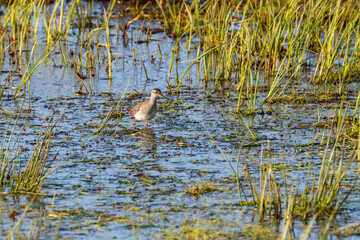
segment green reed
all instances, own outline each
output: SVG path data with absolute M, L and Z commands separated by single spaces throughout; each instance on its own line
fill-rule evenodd
M 30 158 L 27 162 L 24 170 L 16 174 L 18 174 L 10 186 L 13 192 L 17 192 L 21 191 L 28 192 L 38 192 L 46 179 L 58 166 L 54 165 L 51 169 L 48 165 L 49 163 L 49 151 L 51 146 L 52 136 L 52 131 L 56 125 L 53 125 L 46 129 L 44 133 L 38 139 L 33 152 Z M 23 167 L 19 164 L 19 170 Z
M 108 11 L 104 13 L 104 19 L 105 19 L 104 23 L 106 31 L 106 41 L 107 41 L 106 45 L 108 57 L 107 67 L 108 71 L 109 78 L 112 78 L 112 54 L 111 49 L 110 30 L 110 20 L 113 13 L 113 10 L 115 6 L 116 1 L 114 0 L 112 0 L 108 8 Z
M 16 137 L 16 132 L 19 131 L 17 123 L 19 117 L 17 117 L 13 128 L 10 134 L 2 138 L 0 149 L 0 154 L 1 158 L 0 165 L 1 168 L 0 173 L 0 186 L 3 191 L 10 190 L 11 193 L 23 192 L 28 193 L 36 193 L 40 191 L 43 183 L 46 179 L 58 166 L 54 160 L 49 160 L 49 152 L 51 145 L 54 129 L 60 120 L 60 118 L 52 122 L 51 120 L 48 125 L 39 135 L 32 153 L 28 160 L 21 159 L 20 140 L 20 136 Z M 21 110 L 17 113 L 20 117 Z M 53 166 L 49 166 L 50 162 Z
M 283 239 L 286 238 L 288 229 L 292 224 L 294 218 L 299 218 L 307 221 L 310 217 L 325 216 L 330 216 L 339 213 L 339 209 L 345 207 L 345 201 L 355 188 L 360 174 L 359 169 L 354 172 L 350 171 L 356 162 L 359 154 L 359 144 L 355 144 L 352 150 L 346 156 L 343 147 L 350 145 L 344 137 L 344 131 L 347 126 L 346 121 L 345 109 L 340 107 L 337 113 L 337 120 L 329 130 L 329 134 L 320 169 L 315 169 L 309 161 L 307 180 L 305 183 L 297 184 L 294 181 L 290 182 L 285 173 L 275 170 L 271 161 L 263 162 L 264 150 L 262 150 L 260 166 L 257 173 L 250 171 L 245 160 L 240 159 L 241 153 L 241 146 L 240 148 L 235 167 L 233 166 L 226 155 L 214 139 L 210 138 L 216 145 L 229 165 L 236 180 L 236 188 L 238 193 L 239 201 L 241 206 L 252 205 L 256 207 L 258 214 L 259 221 L 271 219 L 277 220 L 284 219 Z M 350 184 L 347 179 L 351 175 L 354 175 Z M 246 198 L 247 193 L 250 193 L 251 199 Z M 243 174 L 243 181 L 241 181 L 240 174 Z M 255 180 L 255 176 L 259 176 L 259 180 Z M 238 170 L 242 166 L 242 173 Z
M 91 70 L 95 67 L 94 60 L 98 64 L 104 59 L 108 60 L 106 68 L 110 78 L 112 77 L 112 66 L 113 56 L 111 50 L 110 26 L 109 25 L 115 15 L 113 13 L 116 1 L 112 1 L 108 8 L 104 13 L 104 17 L 99 20 L 97 25 L 92 22 L 93 16 L 88 11 L 87 5 L 76 0 L 67 3 L 63 0 L 58 0 L 53 3 L 49 3 L 43 0 L 28 1 L 18 0 L 7 2 L 4 15 L 0 17 L 0 23 L 6 35 L 7 31 L 10 34 L 12 43 L 11 48 L 11 53 L 13 53 L 16 65 L 20 70 L 25 69 L 25 72 L 22 72 L 23 78 L 15 94 L 15 98 L 26 84 L 30 84 L 30 76 L 44 61 L 50 57 L 55 49 L 60 51 L 62 63 L 66 66 L 76 66 L 76 72 L 81 72 L 81 68 L 85 68 L 87 73 L 91 75 Z M 22 55 L 24 51 L 36 48 L 38 39 L 39 31 L 46 40 L 47 44 L 44 55 L 34 63 L 32 63 L 32 52 L 29 59 L 24 63 Z M 70 53 L 68 46 L 68 36 L 70 30 L 77 30 L 79 41 L 74 51 Z M 99 54 L 101 46 L 106 46 L 107 56 Z M 105 43 L 100 43 L 99 40 L 103 30 L 105 33 Z M 88 60 L 84 67 L 82 62 L 83 56 L 87 60 L 91 59 L 91 65 Z M 31 37 L 33 41 L 29 44 Z M 40 24 L 44 27 L 39 28 Z M 82 50 L 86 51 L 85 55 Z
M 156 0 L 160 14 L 144 14 L 144 8 L 151 5 L 147 2 L 142 8 L 138 6 L 132 12 L 135 17 L 123 25 L 123 32 L 126 36 L 127 26 L 137 19 L 157 17 L 163 21 L 165 31 L 179 38 L 188 38 L 186 45 L 188 52 L 193 44 L 198 44 L 198 57 L 191 65 L 198 62 L 198 71 L 205 73 L 201 77 L 206 81 L 212 81 L 220 85 L 228 81 L 238 92 L 239 99 L 236 112 L 254 112 L 259 105 L 270 101 L 274 94 L 281 94 L 285 89 L 301 79 L 303 74 L 307 72 L 305 66 L 311 66 L 309 81 L 318 84 L 328 84 L 339 83 L 339 94 L 345 90 L 347 81 L 352 81 L 360 71 L 358 64 L 359 34 L 357 28 L 360 18 L 355 8 L 356 0 L 348 0 L 343 3 L 333 0 L 304 2 L 299 0 L 277 1 L 241 1 L 237 0 L 225 1 L 208 0 L 202 3 L 198 1 L 182 1 Z M 29 1 L 16 0 L 7 4 L 4 15 L 0 22 L 4 29 L 9 26 L 17 61 L 21 61 L 21 56 L 29 38 L 38 35 L 39 22 L 43 21 L 48 47 L 53 46 L 53 41 L 57 41 L 63 61 L 68 64 L 66 53 L 67 37 L 72 26 L 77 26 L 80 37 L 79 50 L 81 54 L 86 41 L 99 42 L 99 35 L 87 36 L 96 28 L 106 32 L 105 43 L 100 45 L 106 46 L 107 71 L 110 78 L 112 77 L 112 67 L 113 55 L 111 51 L 111 42 L 109 25 L 114 15 L 115 1 L 111 2 L 97 26 L 92 22 L 92 3 L 83 4 L 75 0 L 71 1 L 65 14 L 65 0 L 59 0 L 50 5 L 45 0 Z M 248 90 L 254 82 L 271 88 L 263 88 L 267 95 L 266 99 L 259 99 L 259 91 Z M 182 84 L 185 74 L 179 80 L 177 72 L 177 90 Z M 171 60 L 169 72 L 178 69 Z M 261 71 L 265 77 L 259 82 L 257 71 Z M 90 25 L 94 27 L 86 32 Z M 80 58 L 78 67 L 82 67 Z M 175 44 L 174 49 L 179 48 Z
M 358 63 L 359 35 L 357 27 L 359 23 L 360 16 L 354 7 L 356 1 L 352 0 L 346 1 L 342 4 L 338 1 L 331 0 L 323 1 L 302 1 L 298 0 L 278 1 L 219 1 L 209 0 L 195 6 L 194 2 L 188 3 L 184 1 L 173 2 L 169 1 L 157 1 L 160 10 L 164 21 L 164 29 L 181 38 L 199 39 L 199 45 L 198 58 L 188 66 L 192 67 L 196 61 L 202 72 L 204 81 L 213 81 L 220 86 L 224 82 L 230 82 L 239 92 L 237 111 L 254 112 L 254 99 L 256 106 L 270 101 L 276 93 L 278 97 L 290 86 L 301 80 L 319 84 L 329 85 L 335 83 L 339 83 L 337 91 L 341 94 L 346 87 L 346 82 L 353 80 L 359 71 Z M 267 94 L 266 99 L 259 99 L 259 94 L 249 90 L 248 86 L 252 86 L 254 81 L 269 87 L 264 90 Z M 258 82 L 257 71 L 261 71 L 264 75 L 263 81 Z M 188 41 L 188 50 L 195 41 Z M 169 70 L 169 77 L 172 70 L 172 60 Z M 179 40 L 173 47 L 178 49 Z M 311 72 L 307 71 L 307 66 L 311 67 Z M 183 83 L 179 80 L 177 88 Z M 247 105 L 243 99 L 249 99 Z M 304 74 L 310 75 L 306 80 Z M 189 69 L 187 68 L 182 78 Z
M 14 95 L 14 99 L 15 98 L 19 95 L 20 92 L 23 88 L 26 83 L 30 84 L 30 79 L 32 75 L 36 70 L 42 63 L 52 52 L 56 46 L 57 43 L 59 39 L 59 36 L 58 38 L 54 40 L 50 46 L 44 52 L 34 63 L 30 62 L 27 65 L 26 69 L 19 85 Z M 35 45 L 34 45 L 31 52 L 30 56 L 33 56 L 35 47 Z
M 98 131 L 97 129 L 97 134 L 100 134 L 101 132 L 105 127 L 110 120 L 110 118 L 114 116 L 117 112 L 121 112 L 121 108 L 123 100 L 126 94 L 129 84 L 130 78 L 129 80 L 124 91 L 122 95 L 114 107 L 111 107 L 109 111 L 106 115 L 101 125 L 100 124 Z

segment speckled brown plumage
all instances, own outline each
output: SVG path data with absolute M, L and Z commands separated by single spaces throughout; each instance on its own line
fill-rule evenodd
M 153 118 L 155 117 L 157 110 L 157 98 L 160 96 L 167 98 L 162 94 L 160 89 L 156 88 L 153 88 L 151 92 L 151 96 L 149 100 L 140 103 L 129 109 L 129 112 L 131 116 L 135 118 L 134 124 L 135 126 L 136 121 L 146 121 L 146 125 L 147 127 L 149 121 Z

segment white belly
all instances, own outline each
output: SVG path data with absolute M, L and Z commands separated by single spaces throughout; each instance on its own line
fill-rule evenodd
M 139 109 L 141 110 L 137 112 L 134 116 L 136 120 L 141 121 L 148 121 L 155 117 L 157 109 L 156 110 L 156 106 L 154 107 L 149 111 L 143 111 L 143 109 Z

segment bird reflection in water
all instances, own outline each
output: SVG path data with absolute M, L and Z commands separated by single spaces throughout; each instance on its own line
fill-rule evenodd
M 149 152 L 155 155 L 157 147 L 158 144 L 156 140 L 156 135 L 154 129 L 151 127 L 146 127 L 143 129 L 135 129 L 133 133 L 131 134 L 134 138 L 136 140 L 138 147 L 139 145 L 139 150 L 141 150 L 145 152 Z

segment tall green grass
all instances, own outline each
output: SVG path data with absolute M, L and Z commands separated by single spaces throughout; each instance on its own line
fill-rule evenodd
M 57 165 L 58 160 L 55 159 L 55 156 L 50 157 L 49 153 L 53 136 L 53 131 L 60 119 L 60 118 L 55 121 L 48 124 L 38 137 L 32 153 L 26 161 L 22 156 L 20 143 L 21 141 L 21 135 L 17 136 L 17 132 L 21 130 L 16 121 L 12 130 L 9 135 L 6 135 L 2 137 L 0 148 L 0 187 L 2 191 L 9 191 L 13 193 L 23 192 L 28 193 L 38 193 L 41 189 L 42 185 L 46 179 L 59 165 Z
M 287 173 L 274 169 L 273 165 L 270 161 L 264 162 L 262 156 L 258 171 L 252 172 L 244 159 L 241 159 L 241 146 L 235 165 L 232 164 L 215 140 L 209 136 L 216 145 L 229 165 L 236 180 L 236 187 L 239 198 L 240 206 L 251 205 L 255 206 L 258 212 L 258 217 L 260 221 L 271 219 L 289 221 L 293 221 L 294 217 L 307 221 L 315 216 L 325 216 L 329 217 L 340 212 L 340 209 L 346 207 L 346 200 L 357 185 L 357 181 L 360 175 L 360 170 L 353 171 L 358 158 L 359 148 L 359 143 L 353 145 L 352 151 L 346 150 L 346 146 L 349 146 L 348 139 L 344 137 L 344 133 L 347 126 L 346 119 L 345 110 L 340 108 L 337 115 L 337 120 L 329 130 L 326 147 L 323 153 L 323 158 L 319 169 L 309 161 L 308 173 L 306 182 L 292 180 L 287 178 Z M 245 196 L 250 193 L 251 199 Z
M 91 77 L 92 73 L 96 67 L 103 60 L 107 61 L 106 69 L 110 79 L 112 78 L 113 53 L 111 52 L 112 42 L 110 35 L 110 25 L 114 16 L 116 17 L 114 9 L 116 2 L 112 1 L 108 6 L 101 18 L 92 15 L 91 5 L 75 0 L 68 2 L 64 0 L 58 0 L 52 3 L 44 0 L 24 1 L 26 0 L 13 0 L 4 4 L 4 13 L 0 18 L 0 24 L 3 34 L 3 38 L 9 37 L 11 41 L 10 53 L 15 64 L 14 68 L 22 74 L 23 78 L 15 94 L 15 99 L 26 84 L 30 84 L 30 77 L 35 70 L 43 63 L 48 63 L 54 52 L 58 50 L 61 55 L 61 64 L 75 67 L 76 73 L 81 73 L 84 69 L 90 81 L 90 91 L 87 92 L 93 93 Z M 33 60 L 33 49 L 38 49 L 38 40 L 42 41 L 45 37 L 46 43 L 43 55 L 38 60 Z M 68 39 L 70 30 L 78 34 L 79 41 L 76 44 L 75 50 L 70 51 L 69 44 L 74 44 L 73 39 L 70 43 Z M 106 56 L 102 50 L 102 46 L 106 47 Z M 79 88 L 82 89 L 81 83 L 83 82 L 79 81 Z M 1 60 L 6 52 L 2 52 Z M 99 19 L 95 24 L 93 19 Z M 105 33 L 105 38 L 100 37 Z M 31 51 L 31 54 L 23 54 Z M 87 61 L 83 65 L 83 59 Z
M 337 82 L 340 95 L 344 91 L 346 82 L 356 80 L 355 73 L 359 72 L 358 60 L 359 36 L 358 26 L 360 18 L 355 0 L 343 1 L 328 0 L 324 1 L 302 1 L 298 0 L 278 1 L 237 1 L 219 1 L 209 0 L 200 4 L 196 0 L 189 3 L 185 2 L 157 1 L 164 20 L 165 29 L 172 32 L 176 36 L 187 36 L 193 39 L 198 39 L 200 49 L 196 61 L 203 74 L 204 81 L 213 81 L 221 86 L 222 82 L 229 82 L 237 89 L 239 96 L 237 111 L 255 112 L 254 98 L 257 106 L 270 101 L 284 92 L 288 86 L 304 80 L 309 83 L 322 84 L 327 87 Z M 260 99 L 258 92 L 253 90 L 261 84 L 268 96 L 264 99 Z M 260 82 L 257 74 L 259 70 L 265 77 Z M 174 46 L 174 50 L 182 50 L 178 46 L 181 42 L 177 41 Z M 177 90 L 183 81 L 178 81 Z M 174 22 L 174 28 L 167 27 Z
M 185 50 L 189 51 L 194 43 L 198 50 L 196 59 L 191 64 L 197 63 L 198 71 L 203 73 L 201 77 L 207 82 L 213 81 L 220 86 L 225 82 L 238 91 L 237 112 L 251 113 L 256 111 L 260 105 L 282 94 L 288 86 L 304 80 L 310 83 L 330 85 L 337 83 L 340 95 L 346 88 L 346 82 L 355 80 L 360 70 L 358 66 L 359 35 L 358 26 L 360 18 L 355 0 L 339 1 L 332 0 L 320 1 L 303 1 L 299 0 L 273 1 L 208 0 L 204 2 L 198 1 L 183 1 L 156 0 L 157 9 L 148 2 L 142 7 L 132 8 L 133 19 L 125 23 L 122 29 L 125 36 L 128 25 L 137 19 L 158 17 L 163 22 L 164 30 L 176 38 L 188 38 L 184 46 L 180 46 L 184 41 L 175 41 L 169 73 L 179 68 L 172 68 L 179 51 Z M 15 0 L 6 4 L 4 14 L 0 19 L 1 27 L 10 33 L 15 60 L 21 64 L 23 51 L 29 48 L 28 39 L 39 35 L 39 22 L 43 22 L 47 44 L 47 51 L 54 50 L 54 43 L 60 51 L 63 61 L 68 65 L 71 61 L 67 48 L 69 31 L 76 27 L 79 34 L 79 51 L 75 53 L 73 62 L 77 72 L 94 69 L 94 60 L 101 62 L 99 56 L 108 62 L 106 70 L 111 80 L 113 57 L 111 50 L 110 24 L 116 16 L 115 1 L 110 2 L 107 9 L 96 24 L 93 20 L 93 5 L 74 0 L 69 3 L 61 0 L 49 3 L 44 0 L 29 1 Z M 179 77 L 176 72 L 176 87 L 178 92 L 188 69 Z M 144 14 L 145 8 L 154 10 L 154 14 Z M 103 54 L 99 46 L 106 46 L 106 54 Z M 261 91 L 266 93 L 265 100 L 259 97 Z M 85 66 L 81 61 L 84 57 L 87 61 Z M 105 36 L 103 43 L 100 39 L 101 35 Z M 259 78 L 259 70 L 264 77 Z M 89 77 L 92 71 L 86 71 Z M 262 87 L 260 92 L 258 86 Z

